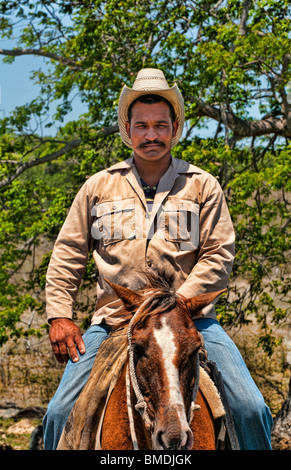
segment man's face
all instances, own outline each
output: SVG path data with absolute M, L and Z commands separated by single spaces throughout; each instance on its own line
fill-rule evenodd
M 128 135 L 131 139 L 135 157 L 148 161 L 156 161 L 161 159 L 170 157 L 171 151 L 171 143 L 172 139 L 176 134 L 178 126 L 178 121 L 172 123 L 169 106 L 164 102 L 149 104 L 142 103 L 137 101 L 132 108 L 132 113 L 131 122 L 126 122 L 126 128 Z

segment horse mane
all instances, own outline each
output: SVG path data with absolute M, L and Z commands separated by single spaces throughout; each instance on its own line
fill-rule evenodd
M 148 281 L 149 287 L 158 288 L 162 288 L 166 290 L 164 291 L 169 291 L 174 288 L 173 287 L 174 283 L 174 279 L 175 279 L 173 274 L 168 273 L 164 270 L 159 269 L 158 271 L 142 271 L 142 273 Z
M 158 314 L 164 313 L 173 309 L 176 304 L 177 298 L 175 290 L 173 286 L 174 282 L 174 276 L 166 273 L 165 271 L 153 272 L 155 271 L 143 272 L 148 282 L 147 287 L 138 292 L 144 297 L 144 299 L 136 311 L 136 317 L 132 327 L 143 327 L 148 317 Z
M 139 271 L 137 272 L 142 275 L 145 281 L 144 287 L 142 287 L 136 291 L 140 296 L 140 301 L 134 303 L 129 307 L 124 305 L 116 312 L 119 318 L 118 322 L 110 325 L 113 330 L 115 330 L 128 324 L 134 314 L 135 314 L 135 319 L 132 328 L 136 326 L 141 327 L 144 325 L 148 317 L 154 315 L 172 310 L 175 306 L 177 301 L 179 302 L 174 287 L 174 282 L 175 276 L 164 271 L 158 270 L 156 272 L 152 271 Z

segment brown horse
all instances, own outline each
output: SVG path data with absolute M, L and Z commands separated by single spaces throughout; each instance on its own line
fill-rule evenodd
M 156 450 L 194 449 L 215 450 L 214 422 L 210 409 L 198 387 L 199 364 L 198 359 L 198 352 L 201 345 L 201 339 L 191 318 L 200 316 L 202 309 L 223 291 L 200 295 L 186 300 L 176 295 L 164 278 L 159 279 L 151 278 L 149 288 L 141 292 L 135 292 L 107 281 L 122 300 L 127 311 L 131 316 L 128 333 L 128 341 L 129 359 L 109 399 L 103 422 L 101 446 L 105 450 L 151 449 Z

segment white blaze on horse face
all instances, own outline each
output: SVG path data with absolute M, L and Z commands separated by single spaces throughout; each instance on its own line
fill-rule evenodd
M 162 355 L 164 362 L 165 369 L 169 383 L 170 401 L 169 405 L 180 409 L 183 413 L 179 413 L 181 421 L 186 421 L 183 398 L 180 390 L 179 375 L 178 370 L 174 363 L 176 355 L 177 349 L 173 332 L 170 327 L 167 323 L 165 316 L 162 319 L 162 328 L 154 330 L 154 336 L 158 345 L 162 351 Z

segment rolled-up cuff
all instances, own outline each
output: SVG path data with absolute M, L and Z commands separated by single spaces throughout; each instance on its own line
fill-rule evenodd
M 49 323 L 51 322 L 49 321 L 55 318 L 65 318 L 72 319 L 73 315 L 72 309 L 71 307 L 57 308 L 52 309 L 47 307 L 46 312 L 48 324 Z

